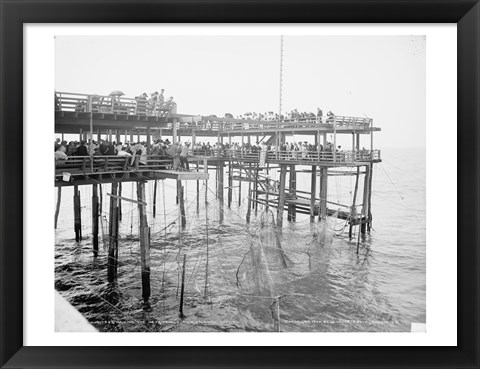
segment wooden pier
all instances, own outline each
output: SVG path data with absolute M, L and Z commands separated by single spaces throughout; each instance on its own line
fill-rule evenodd
M 140 137 L 145 137 L 147 155 L 127 156 L 75 156 L 55 163 L 55 186 L 59 188 L 56 215 L 57 220 L 62 187 L 74 186 L 75 237 L 78 242 L 82 239 L 81 228 L 81 201 L 77 186 L 88 185 L 93 187 L 92 210 L 93 254 L 98 255 L 98 220 L 99 214 L 98 185 L 111 184 L 107 280 L 112 281 L 116 279 L 118 264 L 118 224 L 121 220 L 121 201 L 130 201 L 139 205 L 142 294 L 146 304 L 150 296 L 150 230 L 145 210 L 145 181 L 155 181 L 155 194 L 157 180 L 175 180 L 177 184 L 177 201 L 181 215 L 182 228 L 186 223 L 183 181 L 197 181 L 197 197 L 200 193 L 199 181 L 209 182 L 209 170 L 215 169 L 215 194 L 220 206 L 219 216 L 222 223 L 224 212 L 224 189 L 228 191 L 226 207 L 231 208 L 236 201 L 233 197 L 232 188 L 238 188 L 238 206 L 242 206 L 242 195 L 247 197 L 246 223 L 250 222 L 252 208 L 256 213 L 259 205 L 276 209 L 276 225 L 281 229 L 286 211 L 287 221 L 295 222 L 298 214 L 308 215 L 311 222 L 322 221 L 333 215 L 349 223 L 349 235 L 352 239 L 352 228 L 359 225 L 359 234 L 365 234 L 371 227 L 373 216 L 371 200 L 373 166 L 381 161 L 381 152 L 373 148 L 373 133 L 380 131 L 370 118 L 337 116 L 288 119 L 276 121 L 224 118 L 183 114 L 178 114 L 176 106 L 148 108 L 137 99 L 57 92 L 55 96 L 55 133 L 60 134 L 78 134 L 79 140 L 91 143 L 96 140 L 141 142 Z M 192 171 L 173 171 L 172 157 L 151 155 L 152 139 L 170 136 L 173 143 L 183 140 L 191 142 L 194 149 L 197 137 L 209 137 L 221 144 L 229 142 L 228 149 L 190 150 L 189 160 Z M 328 199 L 328 176 L 356 176 L 352 204 L 339 204 Z M 313 137 L 316 150 L 287 151 L 279 149 L 288 134 Z M 232 139 L 250 142 L 255 135 L 258 142 L 267 142 L 275 145 L 275 150 L 261 150 L 247 149 L 243 144 L 239 150 L 232 147 Z M 137 199 L 128 199 L 120 193 L 122 182 L 137 182 Z M 311 175 L 310 188 L 307 192 L 298 188 L 297 173 L 307 173 Z M 337 135 L 349 135 L 353 146 L 347 150 L 337 150 Z M 327 134 L 333 135 L 332 150 L 320 149 L 327 147 Z M 368 149 L 363 148 L 360 144 L 362 136 L 367 136 Z M 267 174 L 273 171 L 279 172 L 279 180 L 274 180 Z M 357 194 L 361 175 L 363 178 L 363 194 Z

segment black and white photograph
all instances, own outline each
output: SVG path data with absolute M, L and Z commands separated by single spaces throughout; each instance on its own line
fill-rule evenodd
M 54 201 L 44 215 L 54 217 L 55 237 L 54 247 L 55 332 L 324 332 L 426 332 L 426 138 L 426 51 L 429 39 L 423 34 L 400 35 L 214 35 L 60 35 L 55 37 L 54 104 Z

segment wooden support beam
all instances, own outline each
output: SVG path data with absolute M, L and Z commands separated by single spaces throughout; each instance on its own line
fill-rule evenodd
M 157 217 L 156 216 L 156 205 L 157 189 L 157 185 L 158 181 L 156 180 L 154 180 L 154 185 L 153 202 L 153 218 Z
M 320 170 L 320 193 L 319 195 L 320 199 L 319 220 L 325 220 L 327 216 L 327 197 L 328 175 L 328 167 L 321 167 Z
M 116 278 L 117 274 L 118 250 L 118 199 L 113 196 L 117 196 L 118 183 L 114 182 L 111 186 L 111 194 L 114 195 L 110 197 L 110 203 L 109 226 L 109 248 L 108 252 L 107 273 L 107 278 L 108 282 L 113 282 Z
M 196 195 L 197 211 L 197 215 L 199 214 L 199 210 L 200 192 L 200 182 L 197 178 L 196 183 Z M 196 167 L 198 173 L 199 171 L 199 163 L 197 160 L 197 164 Z
M 289 178 L 289 192 L 290 198 L 294 197 L 296 194 L 296 178 L 295 165 L 290 165 Z M 288 213 L 287 217 L 288 221 L 292 221 L 295 222 L 296 220 L 296 207 L 293 203 L 289 203 L 288 208 Z
M 122 182 L 119 182 L 118 187 L 118 220 L 119 222 L 122 221 L 122 186 Z
M 247 207 L 246 222 L 249 223 L 250 223 L 251 208 L 252 199 L 251 188 L 252 181 L 251 180 L 251 173 L 252 167 L 251 163 L 249 163 L 248 174 L 248 200 Z
M 363 206 L 362 204 L 362 220 L 367 215 L 369 210 L 368 207 L 369 180 L 370 172 L 370 166 L 369 164 L 365 166 L 366 170 L 364 181 Z M 366 222 L 363 221 L 361 224 L 361 233 L 364 234 L 366 233 Z
M 316 197 L 315 199 L 316 193 L 316 171 L 317 167 L 316 166 L 312 166 L 311 183 L 311 189 L 310 210 L 310 222 L 314 222 L 315 218 L 315 207 Z
M 240 208 L 241 204 L 241 197 L 242 181 L 240 180 L 237 182 L 239 183 L 238 190 L 238 205 Z M 242 174 L 240 173 L 239 173 L 240 175 Z M 241 169 L 240 170 L 241 172 Z
M 373 168 L 373 164 L 371 164 L 370 167 L 369 177 L 369 181 L 368 200 L 368 219 L 367 228 L 368 232 L 370 232 L 372 224 L 372 211 L 371 213 L 372 208 L 371 204 L 372 192 L 372 188 Z
M 78 188 L 78 186 L 74 186 L 74 224 L 75 238 L 76 242 L 78 242 L 82 240 L 81 216 L 81 205 L 80 194 Z
M 220 223 L 222 223 L 224 219 L 224 169 L 223 164 L 220 164 L 218 168 L 218 190 L 219 210 L 219 219 Z
M 60 207 L 61 201 L 61 187 L 58 187 L 57 194 L 57 200 L 55 212 L 54 223 L 54 229 L 57 229 L 58 219 Z
M 92 223 L 93 245 L 93 251 L 95 258 L 98 254 L 98 244 L 99 222 L 99 204 L 98 189 L 98 185 L 93 183 L 92 188 L 93 186 L 92 203 Z
M 356 200 L 358 188 L 360 167 L 357 167 L 357 171 L 356 176 L 355 185 L 353 197 L 352 205 L 350 213 L 352 217 L 352 218 L 356 217 Z M 349 226 L 349 239 L 352 239 L 352 230 L 354 223 L 351 219 Z
M 280 168 L 280 177 L 279 194 L 279 198 L 277 210 L 277 225 L 280 229 L 283 225 L 283 213 L 285 201 L 285 186 L 287 169 L 287 165 L 281 165 Z M 268 203 L 268 198 L 267 201 Z
M 179 192 L 178 190 L 178 195 L 180 204 L 181 224 L 182 228 L 184 229 L 186 226 L 186 217 L 184 199 L 184 187 L 181 182 L 180 180 L 177 181 Z
M 146 211 L 145 200 L 145 182 L 137 182 L 137 194 L 139 215 L 140 231 L 140 247 L 141 267 L 142 289 L 142 297 L 146 303 L 151 295 L 150 282 L 150 228 L 148 227 Z
M 254 186 L 255 190 L 254 200 L 255 198 L 254 205 L 255 211 L 255 215 L 257 215 L 258 207 L 258 195 L 259 197 L 258 190 L 258 184 L 259 168 L 257 165 L 257 168 L 255 172 L 255 182 Z
M 232 163 L 231 159 L 229 160 L 228 171 L 228 208 L 231 208 L 232 196 L 233 177 L 232 170 Z
M 185 278 L 186 260 L 186 255 L 185 253 L 183 258 L 182 277 L 181 288 L 180 299 L 179 314 L 180 318 L 184 318 L 185 316 L 183 311 L 184 299 Z

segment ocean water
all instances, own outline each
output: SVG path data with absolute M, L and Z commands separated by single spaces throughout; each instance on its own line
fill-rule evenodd
M 262 229 L 260 220 L 268 218 L 263 206 L 251 211 L 251 223 L 246 223 L 248 186 L 243 182 L 239 201 L 239 188 L 234 187 L 231 210 L 227 208 L 227 190 L 222 221 L 219 204 L 215 197 L 216 186 L 212 170 L 208 183 L 200 181 L 198 198 L 196 181 L 185 182 L 187 225 L 182 231 L 179 220 L 179 208 L 175 201 L 176 183 L 172 180 L 158 181 L 156 214 L 153 218 L 153 181 L 146 183 L 147 216 L 151 232 L 151 297 L 146 305 L 142 298 L 137 206 L 123 201 L 120 228 L 118 280 L 112 284 L 107 282 L 107 259 L 106 242 L 100 241 L 98 258 L 93 258 L 91 231 L 91 186 L 81 186 L 83 240 L 76 244 L 73 223 L 73 188 L 63 188 L 59 220 L 55 242 L 55 288 L 99 330 L 120 332 L 167 331 L 317 331 L 362 332 L 366 331 L 397 332 L 410 331 L 411 323 L 426 323 L 425 149 L 384 149 L 382 153 L 383 162 L 374 166 L 372 203 L 373 229 L 361 241 L 357 256 L 357 228 L 351 241 L 348 236 L 348 227 L 342 219 L 329 218 L 326 224 L 311 223 L 307 215 L 297 214 L 296 222 L 288 222 L 285 210 L 282 233 L 267 224 Z M 353 176 L 329 177 L 328 201 L 351 205 L 355 180 Z M 102 185 L 102 216 L 100 238 L 108 233 L 109 184 Z M 186 255 L 184 317 L 179 317 L 181 274 L 184 254 Z M 310 174 L 300 172 L 297 176 L 297 189 L 308 191 L 310 184 Z M 132 183 L 123 183 L 122 196 L 136 199 L 136 189 Z M 363 176 L 360 176 L 358 203 L 362 201 Z M 278 172 L 271 170 L 271 178 L 278 178 Z

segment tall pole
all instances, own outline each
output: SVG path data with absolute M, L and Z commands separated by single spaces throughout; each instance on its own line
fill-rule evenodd
M 281 120 L 282 105 L 283 85 L 283 35 L 281 35 L 280 60 L 280 75 L 279 96 L 279 110 L 278 114 L 279 116 L 279 120 Z M 283 140 L 283 135 L 277 131 L 275 134 L 276 134 L 276 143 L 275 143 L 277 154 L 277 158 L 278 156 L 278 148 Z
M 282 103 L 283 83 L 283 35 L 281 35 L 280 62 L 280 82 L 279 101 L 279 117 L 280 117 L 282 109 Z

